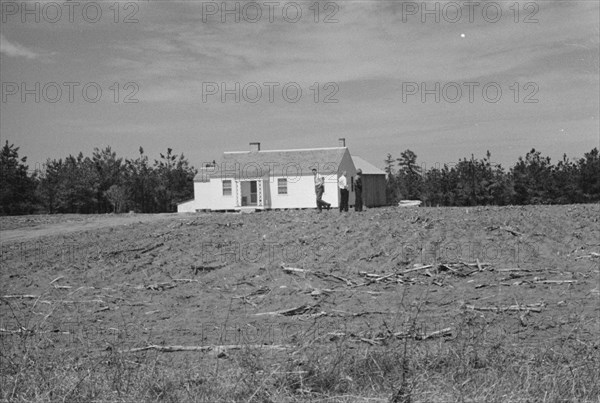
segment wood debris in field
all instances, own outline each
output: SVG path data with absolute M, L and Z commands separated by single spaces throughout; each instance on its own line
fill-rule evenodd
M 466 277 L 474 273 L 481 272 L 476 266 L 478 266 L 475 263 L 475 268 L 471 268 L 472 265 L 462 262 L 456 263 L 449 263 L 439 264 L 437 268 L 438 272 L 441 271 L 448 271 L 454 275 L 461 277 Z M 481 262 L 479 266 L 482 266 Z
M 396 272 L 389 274 L 381 275 L 374 273 L 369 273 L 362 271 L 358 273 L 359 275 L 366 278 L 368 282 L 361 285 L 367 285 L 372 283 L 385 282 L 391 282 L 402 283 L 405 281 L 401 278 L 401 274 Z
M 470 310 L 485 311 L 497 312 L 516 311 L 522 311 L 541 312 L 543 307 L 545 307 L 545 303 L 535 303 L 533 304 L 519 305 L 501 306 L 493 307 L 495 306 L 487 307 L 478 307 L 469 304 L 465 305 L 465 308 Z
M 145 285 L 140 285 L 133 287 L 136 289 L 141 290 L 148 289 L 146 290 L 162 291 L 174 288 L 178 286 L 178 282 L 181 283 L 187 283 L 198 282 L 198 280 L 192 279 L 173 279 L 169 282 L 158 282 L 153 284 Z
M 271 315 L 276 316 L 274 315 L 290 316 L 301 315 L 309 313 L 314 313 L 317 306 L 315 305 L 306 305 L 306 304 L 297 307 L 283 310 L 268 312 L 257 313 L 254 315 L 258 316 L 267 315 Z
M 311 273 L 311 271 L 310 270 L 297 268 L 291 267 L 285 267 L 283 264 L 281 267 L 284 272 L 293 274 L 297 274 L 299 273 L 304 274 Z
M 386 254 L 385 253 L 383 250 L 376 253 L 374 253 L 366 257 L 362 257 L 358 260 L 364 260 L 368 262 L 372 261 L 374 258 L 379 257 Z
M 593 252 L 589 252 L 591 253 L 587 255 L 583 255 L 581 256 L 575 257 L 575 261 L 576 260 L 587 258 L 593 259 L 594 258 L 598 258 L 600 257 L 600 253 Z
M 153 245 L 134 248 L 126 249 L 121 249 L 107 252 L 108 255 L 111 256 L 117 255 L 122 253 L 131 252 L 139 252 L 139 254 L 144 254 L 152 251 L 164 245 L 163 241 L 159 243 Z
M 348 337 L 357 341 L 367 343 L 373 346 L 381 345 L 389 339 L 412 339 L 418 341 L 424 341 L 438 338 L 449 337 L 453 335 L 452 329 L 450 326 L 436 331 L 428 332 L 420 332 L 413 330 L 407 330 L 407 331 L 380 333 L 377 335 L 368 335 L 363 332 L 356 334 L 357 333 L 334 332 L 328 334 L 332 336 L 331 340 L 336 340 L 342 337 Z
M 106 302 L 100 299 L 82 300 L 40 300 L 41 296 L 33 295 L 5 295 L 0 297 L 6 299 L 14 298 L 19 299 L 37 299 L 36 303 L 38 302 L 46 304 L 59 303 L 69 304 L 88 303 L 104 303 Z
M 264 286 L 242 297 L 243 298 L 248 298 L 257 296 L 261 296 L 266 295 L 271 292 L 271 288 L 268 287 L 268 286 Z
M 347 286 L 351 287 L 355 285 L 351 280 L 342 277 L 331 273 L 314 272 L 313 274 L 318 277 L 321 278 L 325 278 L 329 277 L 339 281 L 344 282 Z
M 449 327 L 440 330 L 429 333 L 423 334 L 417 334 L 415 337 L 416 340 L 425 340 L 433 338 L 443 337 L 452 335 L 452 329 Z
M 536 270 L 521 268 L 502 268 L 498 269 L 494 269 L 494 271 L 501 272 L 526 272 L 535 271 L 539 271 L 541 270 Z
M 513 235 L 516 236 L 523 236 L 524 234 L 515 230 L 511 227 L 507 226 L 491 226 L 487 228 L 488 231 L 501 230 L 508 232 Z
M 435 265 L 430 264 L 426 265 L 416 265 L 412 268 L 404 270 L 401 274 L 405 274 L 415 272 L 419 272 L 430 277 L 434 277 L 430 269 L 435 269 L 436 272 L 447 272 L 461 277 L 465 277 L 475 273 L 484 271 L 486 266 L 491 266 L 491 263 L 479 262 L 477 259 L 477 262 L 469 263 L 461 261 L 457 262 L 446 262 Z
M 284 345 L 246 345 L 243 344 L 239 345 L 219 345 L 197 346 L 169 345 L 150 345 L 143 347 L 135 348 L 124 350 L 118 350 L 117 353 L 133 353 L 151 350 L 170 353 L 171 352 L 209 352 L 221 357 L 226 357 L 228 351 L 233 350 L 255 349 L 270 350 L 285 350 L 290 348 L 290 346 Z
M 169 289 L 174 288 L 178 285 L 177 284 L 168 282 L 161 282 L 163 283 L 158 283 L 152 284 L 145 286 L 145 289 L 153 290 L 158 291 L 163 291 Z M 140 287 L 135 287 L 138 288 L 142 288 Z
M 311 288 L 306 290 L 303 292 L 312 295 L 310 296 L 316 297 L 330 294 L 336 290 L 330 289 L 323 288 L 325 289 L 323 289 Z
M 577 283 L 577 280 L 552 280 L 541 279 L 537 280 L 534 280 L 534 283 L 539 284 L 570 284 Z
M 324 313 L 325 315 L 333 317 L 358 317 L 368 315 L 385 315 L 394 314 L 394 312 L 373 311 L 355 312 L 356 313 L 338 310 L 334 310 L 330 313 Z
M 403 273 L 409 273 L 415 271 L 432 268 L 434 266 L 432 265 L 421 265 L 423 266 L 418 266 L 410 269 L 404 270 Z
M 246 295 L 236 296 L 232 298 L 239 299 L 243 300 L 242 301 L 251 305 L 255 307 L 258 306 L 253 302 L 253 298 L 266 296 L 267 295 L 272 291 L 271 288 L 267 287 L 268 286 L 264 286 Z
M 204 265 L 192 265 L 191 268 L 192 272 L 193 270 L 194 275 L 196 275 L 200 272 L 208 272 L 216 270 L 222 268 L 226 266 L 225 264 L 221 264 L 219 265 L 212 266 Z
M 40 334 L 74 334 L 70 331 L 64 331 L 59 329 L 47 330 L 43 330 L 29 329 L 22 326 L 18 329 L 10 329 L 0 328 L 0 333 L 11 334 L 29 335 Z
M 281 267 L 283 271 L 289 274 L 301 275 L 302 278 L 306 278 L 306 275 L 310 274 L 319 278 L 325 279 L 330 278 L 343 282 L 348 286 L 354 286 L 354 283 L 350 280 L 337 275 L 331 273 L 327 273 L 305 269 L 291 267 L 287 267 L 282 263 Z

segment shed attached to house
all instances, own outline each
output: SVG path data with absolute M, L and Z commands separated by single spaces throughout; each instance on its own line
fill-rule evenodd
M 363 205 L 367 207 L 377 207 L 386 205 L 386 173 L 380 169 L 358 156 L 352 156 L 355 167 L 362 170 L 363 194 Z

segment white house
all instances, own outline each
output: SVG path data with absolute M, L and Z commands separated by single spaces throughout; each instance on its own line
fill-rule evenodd
M 250 143 L 250 151 L 238 152 L 225 152 L 220 162 L 201 168 L 194 179 L 194 199 L 178 205 L 178 212 L 259 210 L 297 208 L 316 208 L 316 201 L 312 169 L 316 168 L 325 179 L 325 191 L 322 199 L 331 204 L 332 208 L 338 208 L 340 203 L 337 181 L 342 172 L 346 171 L 349 184 L 356 174 L 356 168 L 344 139 L 340 139 L 340 147 L 285 150 L 260 150 L 260 143 Z M 350 185 L 349 205 L 354 205 L 354 191 Z

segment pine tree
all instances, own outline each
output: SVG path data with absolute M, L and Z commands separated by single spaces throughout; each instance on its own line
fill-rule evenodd
M 18 158 L 19 147 L 14 148 L 14 144 L 9 145 L 7 140 L 0 153 L 0 214 L 4 215 L 29 214 L 35 211 L 35 206 L 36 200 L 35 196 L 36 178 L 28 175 L 28 167 L 26 164 L 27 157 Z
M 422 183 L 421 169 L 417 164 L 417 155 L 411 150 L 408 149 L 401 153 L 401 157 L 397 159 L 400 168 L 397 176 L 399 184 L 399 189 L 402 197 L 406 199 L 420 199 Z
M 158 181 L 155 195 L 160 211 L 167 212 L 174 212 L 177 208 L 177 203 L 188 200 L 193 197 L 193 179 L 198 170 L 189 165 L 183 154 L 177 156 L 172 153 L 172 149 L 168 147 L 166 155 L 160 154 L 161 160 L 155 160 L 154 167 L 157 173 Z

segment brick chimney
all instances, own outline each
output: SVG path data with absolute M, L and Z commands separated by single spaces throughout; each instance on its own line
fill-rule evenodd
M 339 141 L 339 146 L 342 147 L 346 147 L 345 140 L 345 138 L 340 138 L 338 139 Z
M 256 152 L 260 151 L 260 142 L 251 142 L 250 145 L 250 151 L 252 152 Z

